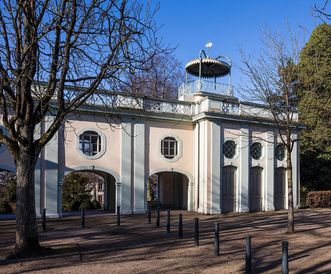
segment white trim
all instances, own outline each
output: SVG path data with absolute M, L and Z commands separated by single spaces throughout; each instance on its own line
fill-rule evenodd
M 77 133 L 76 144 L 76 149 L 79 154 L 85 158 L 92 160 L 98 159 L 102 157 L 105 154 L 106 150 L 106 137 L 104 133 L 98 129 L 94 128 L 82 128 L 84 129 L 80 129 Z M 87 131 L 93 131 L 95 132 L 100 136 L 101 140 L 101 150 L 96 155 L 90 156 L 83 153 L 84 152 L 80 150 L 79 146 L 80 142 L 79 141 L 80 135 Z
M 64 174 L 65 175 L 67 175 L 73 172 L 85 171 L 96 172 L 103 172 L 107 173 L 115 178 L 116 182 L 116 184 L 119 184 L 120 179 L 119 181 L 120 176 L 114 171 L 110 169 L 98 166 L 93 165 L 89 166 L 80 166 L 70 167 L 66 167 Z

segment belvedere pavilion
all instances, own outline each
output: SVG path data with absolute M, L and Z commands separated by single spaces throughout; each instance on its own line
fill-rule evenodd
M 186 66 L 186 73 L 195 76 L 193 81 L 186 80 L 178 89 L 178 100 L 169 100 L 147 97 L 132 96 L 124 93 L 96 94 L 73 114 L 69 116 L 53 138 L 46 146 L 40 156 L 35 173 L 35 195 L 37 216 L 45 207 L 49 216 L 62 217 L 62 183 L 65 175 L 76 171 L 91 171 L 101 176 L 105 179 L 104 194 L 105 208 L 114 212 L 119 205 L 122 213 L 141 213 L 146 211 L 150 194 L 149 177 L 155 178 L 153 197 L 161 206 L 184 209 L 206 214 L 255 211 L 270 211 L 287 208 L 286 156 L 270 112 L 265 106 L 250 102 L 244 102 L 234 97 L 232 85 L 217 82 L 221 77 L 230 75 L 231 63 L 229 59 L 222 57 L 214 59 L 207 57 L 202 50 L 199 58 L 191 61 Z M 292 151 L 294 207 L 299 205 L 299 150 L 296 142 Z M 0 149 L 0 169 L 14 172 L 16 167 L 9 152 L 2 143 Z M 47 128 L 52 119 L 51 115 L 43 121 L 41 128 Z M 0 130 L 5 131 L 0 118 Z M 298 115 L 294 114 L 297 122 Z

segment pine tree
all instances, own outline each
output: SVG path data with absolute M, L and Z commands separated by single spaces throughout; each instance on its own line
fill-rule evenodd
M 313 31 L 309 40 L 302 50 L 300 56 L 299 64 L 300 78 L 299 105 L 301 122 L 307 126 L 307 130 L 303 131 L 301 135 L 302 181 L 303 185 L 309 190 L 331 188 L 331 183 L 330 179 L 331 175 L 330 169 L 324 167 L 331 165 L 331 68 L 331 26 L 327 24 L 321 24 Z

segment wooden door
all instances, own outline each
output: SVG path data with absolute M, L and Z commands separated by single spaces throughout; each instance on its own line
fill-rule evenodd
M 249 191 L 249 207 L 250 211 L 261 211 L 262 209 L 262 176 L 263 168 L 259 167 L 252 167 L 250 170 Z
M 237 168 L 233 166 L 225 166 L 224 168 L 223 166 L 222 179 L 222 183 L 221 181 L 222 187 L 222 213 L 233 212 L 235 212 L 235 196 L 236 174 L 236 170 Z
M 274 204 L 275 210 L 281 210 L 286 208 L 286 169 L 284 168 L 277 168 L 275 171 L 274 190 Z

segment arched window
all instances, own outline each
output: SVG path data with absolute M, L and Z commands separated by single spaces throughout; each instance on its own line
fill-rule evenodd
M 285 146 L 282 144 L 278 144 L 275 149 L 275 154 L 276 158 L 280 161 L 283 161 L 285 158 Z
M 167 159 L 171 159 L 175 158 L 178 154 L 178 144 L 177 140 L 173 137 L 165 137 L 161 142 L 161 154 Z
M 235 156 L 236 152 L 236 145 L 234 141 L 230 140 L 226 141 L 223 145 L 223 154 L 224 154 L 226 158 L 232 159 Z
M 250 153 L 253 159 L 258 160 L 261 158 L 262 154 L 262 147 L 261 143 L 257 142 L 254 142 L 250 147 Z
M 93 156 L 97 154 L 101 151 L 101 137 L 97 132 L 93 131 L 84 131 L 79 137 L 79 148 L 84 154 L 89 156 Z

